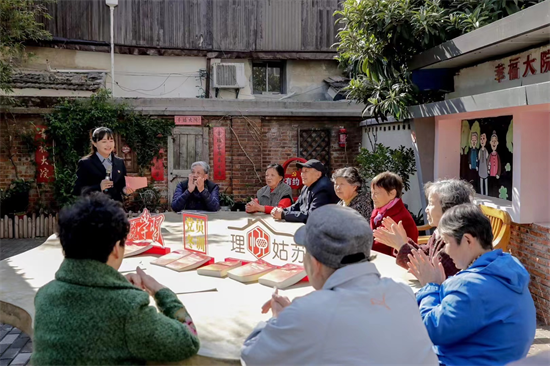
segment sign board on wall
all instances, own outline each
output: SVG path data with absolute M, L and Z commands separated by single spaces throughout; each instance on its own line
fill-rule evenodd
M 513 155 L 513 121 L 512 116 L 501 116 L 503 117 L 487 118 L 462 121 L 461 140 L 461 151 L 460 178 L 469 181 L 474 187 L 477 193 L 484 195 L 512 201 Z
M 525 79 L 536 79 L 537 77 L 550 78 L 550 46 L 545 46 L 533 49 L 505 58 L 493 61 L 485 62 L 475 66 L 461 69 L 454 79 L 455 92 L 470 90 L 477 88 L 491 86 L 496 90 L 501 89 L 507 84 L 511 84 L 518 83 Z
M 175 125 L 192 126 L 194 125 L 201 126 L 202 122 L 201 116 L 175 116 Z
M 225 152 L 225 127 L 213 127 L 213 160 L 214 180 L 226 180 Z

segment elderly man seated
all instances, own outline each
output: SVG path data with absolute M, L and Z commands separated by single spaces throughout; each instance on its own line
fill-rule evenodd
M 279 220 L 284 220 L 288 222 L 306 222 L 311 212 L 326 204 L 337 203 L 339 200 L 335 193 L 333 184 L 329 178 L 325 174 L 326 170 L 324 165 L 320 161 L 315 159 L 311 159 L 305 163 L 296 163 L 297 167 L 302 170 L 301 175 L 304 186 L 297 202 L 285 209 L 279 208 L 274 208 L 271 212 L 272 217 Z
M 311 284 L 316 291 L 292 301 L 276 292 L 262 309 L 265 313 L 271 309 L 273 316 L 267 323 L 260 323 L 245 342 L 241 356 L 247 366 L 258 365 L 437 365 L 437 359 L 425 328 L 422 324 L 412 290 L 406 285 L 381 276 L 374 264 L 369 261 L 373 241 L 372 232 L 366 219 L 354 209 L 337 205 L 326 205 L 313 212 L 305 226 L 301 227 L 295 234 L 295 242 L 305 247 L 304 265 Z
M 191 210 L 216 211 L 220 210 L 219 186 L 208 180 L 208 176 L 210 169 L 210 165 L 203 161 L 196 161 L 191 166 L 191 173 L 188 180 L 179 183 L 175 191 L 172 202 L 172 209 L 176 212 L 184 210 Z
M 500 250 L 492 250 L 493 237 L 490 221 L 475 204 L 463 204 L 448 209 L 443 215 L 439 223 L 438 230 L 446 244 L 445 251 L 461 271 L 445 280 L 443 265 L 435 260 L 431 262 L 422 250 L 414 250 L 410 264 L 411 270 L 421 282 L 428 283 L 416 295 L 423 321 L 434 344 L 440 363 L 448 366 L 461 365 L 503 365 L 526 356 L 534 339 L 536 327 L 536 314 L 534 304 L 528 287 L 529 281 L 529 274 L 519 261 L 511 255 Z
M 126 239 L 131 225 L 120 203 L 114 201 L 104 194 L 96 192 L 79 200 L 75 205 L 62 211 L 59 220 L 59 237 L 65 258 L 55 275 L 55 279 L 40 289 L 35 298 L 35 311 L 32 365 L 97 365 L 144 364 L 149 361 L 162 363 L 180 361 L 196 354 L 199 348 L 199 341 L 195 327 L 186 309 L 175 294 L 138 268 L 136 274 L 130 274 L 125 277 L 118 272 L 124 256 Z M 152 295 L 161 313 L 148 304 Z

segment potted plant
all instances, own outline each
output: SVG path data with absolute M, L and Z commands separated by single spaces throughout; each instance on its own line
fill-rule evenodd
M 221 210 L 224 211 L 230 211 L 235 202 L 232 195 L 222 192 L 221 194 L 220 192 L 220 202 Z
M 9 213 L 13 213 L 18 216 L 22 216 L 26 214 L 28 210 L 29 202 L 29 193 L 31 189 L 31 181 L 26 181 L 22 179 L 16 179 L 11 182 L 10 186 L 3 195 L 2 204 L 2 211 Z

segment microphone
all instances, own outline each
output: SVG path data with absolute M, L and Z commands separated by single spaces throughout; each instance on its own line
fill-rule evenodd
M 105 179 L 107 180 L 111 180 L 112 166 L 112 165 L 107 168 L 106 169 L 106 175 Z M 109 188 L 105 189 L 105 192 L 109 191 L 108 190 L 108 189 Z

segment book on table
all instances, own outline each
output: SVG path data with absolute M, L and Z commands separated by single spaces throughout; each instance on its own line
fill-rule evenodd
M 217 262 L 213 264 L 205 266 L 201 268 L 197 269 L 197 273 L 200 275 L 210 276 L 223 278 L 227 276 L 228 271 L 233 269 L 242 265 L 242 261 L 237 259 L 227 258 L 223 261 Z
M 292 264 L 287 264 L 266 274 L 259 278 L 258 282 L 261 284 L 272 287 L 276 287 L 280 289 L 284 289 L 293 285 L 299 282 L 306 277 L 306 273 L 304 267 L 298 265 Z
M 146 240 L 138 241 L 132 241 L 128 240 L 130 241 L 126 241 L 125 245 L 124 258 L 128 257 L 138 255 L 152 248 L 153 247 L 155 242 L 150 241 Z
M 192 252 L 191 251 L 183 250 L 177 250 L 170 253 L 160 257 L 153 261 L 151 261 L 151 264 L 153 264 L 161 266 L 165 266 L 171 263 L 188 255 L 192 254 Z
M 205 255 L 200 253 L 192 252 L 191 254 L 183 256 L 183 257 L 172 262 L 166 265 L 165 267 L 179 272 L 192 270 L 198 268 L 212 259 L 211 257 Z
M 262 260 L 257 260 L 259 261 L 249 263 L 243 266 L 232 269 L 228 273 L 228 277 L 244 283 L 255 282 L 262 276 L 276 269 L 277 266 L 268 263 Z

